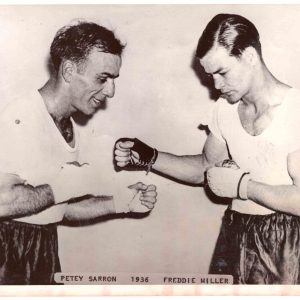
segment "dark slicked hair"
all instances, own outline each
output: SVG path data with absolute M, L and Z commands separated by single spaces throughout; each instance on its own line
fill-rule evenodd
M 92 49 L 97 48 L 101 52 L 109 53 L 121 56 L 124 47 L 111 30 L 94 23 L 88 22 L 81 22 L 75 25 L 66 26 L 60 29 L 56 34 L 50 48 L 50 55 L 55 71 L 57 72 L 63 59 L 70 60 L 78 64 L 84 62 Z
M 199 40 L 196 52 L 196 56 L 199 58 L 203 58 L 207 53 L 215 44 L 222 46 L 227 49 L 230 55 L 234 56 L 239 57 L 242 53 L 247 47 L 251 46 L 255 48 L 260 57 L 262 58 L 261 46 L 259 34 L 254 24 L 245 18 L 239 15 L 231 14 L 218 14 L 209 22 Z

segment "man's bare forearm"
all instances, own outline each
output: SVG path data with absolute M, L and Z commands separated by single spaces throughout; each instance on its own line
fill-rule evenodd
M 163 152 L 159 152 L 158 156 L 153 168 L 159 172 L 169 176 L 175 179 L 177 179 L 187 183 L 194 184 L 201 184 L 204 180 L 204 173 L 208 167 L 208 165 L 203 155 L 202 154 L 196 155 L 191 155 L 179 156 L 172 154 Z
M 283 185 L 273 186 L 250 180 L 248 183 L 248 188 L 247 190 L 248 198 L 257 203 L 273 210 L 295 215 L 300 216 L 300 188 L 295 185 Z
M 64 218 L 69 221 L 81 221 L 93 219 L 99 217 L 108 215 L 113 214 L 116 212 L 113 199 L 113 196 L 102 196 L 100 197 L 93 197 L 85 199 L 78 201 L 74 200 L 74 202 L 70 202 L 67 207 L 67 208 Z
M 3 194 L 0 193 L 0 217 L 17 217 L 30 215 L 41 211 L 46 208 L 54 204 L 54 199 L 52 191 L 50 185 L 42 185 L 35 187 L 28 185 L 16 185 L 11 189 Z

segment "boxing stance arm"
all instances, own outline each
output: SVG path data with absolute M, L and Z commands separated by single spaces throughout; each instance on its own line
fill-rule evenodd
M 29 184 L 23 184 L 26 182 L 17 175 L 10 173 L 0 173 L 0 217 L 17 217 L 30 215 L 41 211 L 52 205 L 67 201 L 71 199 L 84 196 L 84 195 L 91 194 L 88 184 L 84 184 L 84 179 L 88 177 L 86 172 L 87 168 L 85 165 L 81 166 L 78 166 L 74 164 L 65 164 L 53 178 L 50 184 L 41 185 L 34 187 Z
M 89 191 L 83 183 L 85 172 L 82 176 L 82 169 L 84 169 L 71 164 L 65 164 L 48 184 L 39 185 L 35 187 L 29 184 L 25 184 L 25 181 L 17 175 L 12 173 L 6 173 L 0 172 L 0 217 L 17 217 L 30 215 L 41 211 L 52 205 L 60 203 L 76 197 L 83 196 L 89 193 Z
M 286 213 L 295 215 L 300 216 L 300 151 L 296 151 L 289 155 L 287 161 L 288 171 L 294 183 L 290 185 L 270 185 L 250 180 L 248 183 L 247 190 L 248 198 L 257 203 L 264 206 L 274 210 L 279 211 Z
M 0 196 L 0 217 L 17 217 L 24 216 L 39 212 L 48 207 L 54 204 L 54 199 L 51 187 L 48 185 L 42 185 L 35 187 L 29 185 L 17 184 L 8 189 L 1 189 Z
M 71 221 L 84 221 L 111 214 L 126 213 L 130 212 L 139 213 L 149 213 L 154 208 L 157 198 L 156 186 L 151 184 L 150 185 L 146 185 L 141 182 L 139 182 L 120 189 L 116 188 L 115 191 L 118 195 L 102 196 L 92 196 L 71 200 L 68 204 L 65 214 L 65 219 Z
M 64 218 L 69 221 L 80 221 L 93 219 L 99 217 L 116 213 L 113 198 L 112 196 L 101 196 L 97 197 L 92 197 L 78 201 L 73 202 L 69 202 L 65 213 Z
M 177 156 L 169 153 L 159 152 L 158 156 L 153 168 L 158 171 L 173 178 L 178 179 L 187 183 L 196 184 L 201 184 L 204 180 L 204 172 L 216 163 L 229 157 L 228 156 L 226 145 L 211 134 L 210 134 L 207 139 L 204 146 L 202 154 L 197 155 L 193 155 Z

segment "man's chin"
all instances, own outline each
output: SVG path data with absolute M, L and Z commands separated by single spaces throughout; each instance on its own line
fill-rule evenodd
M 229 104 L 234 104 L 238 102 L 239 100 L 238 98 L 233 95 L 222 94 L 220 97 L 228 101 Z

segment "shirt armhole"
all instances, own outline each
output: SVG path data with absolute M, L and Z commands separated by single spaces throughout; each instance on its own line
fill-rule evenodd
M 289 147 L 288 152 L 291 153 L 295 152 L 299 150 L 300 150 L 300 117 L 299 119 L 300 113 L 300 94 L 299 92 L 293 97 L 295 97 L 289 105 L 288 110 L 287 108 L 288 120 L 288 127 L 289 133 L 288 131 L 289 141 L 288 143 Z
M 219 99 L 214 105 L 212 111 L 211 117 L 208 124 L 209 129 L 213 136 L 225 144 L 226 143 L 222 135 L 222 134 L 219 123 L 219 112 L 222 99 Z

